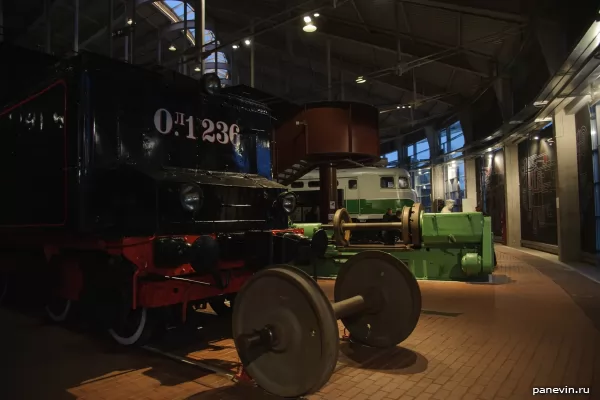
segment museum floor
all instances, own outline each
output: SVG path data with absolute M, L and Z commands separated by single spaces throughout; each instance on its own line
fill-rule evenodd
M 329 384 L 311 399 L 419 399 L 484 399 L 523 399 L 532 397 L 534 387 L 591 388 L 590 395 L 545 395 L 544 398 L 600 399 L 600 285 L 575 271 L 545 258 L 501 246 L 497 246 L 498 266 L 491 284 L 420 281 L 423 298 L 423 313 L 414 334 L 395 350 L 375 351 L 355 348 L 346 342 L 342 343 L 338 367 Z M 234 383 L 231 378 L 238 368 L 236 353 L 231 339 L 227 338 L 227 322 L 209 315 L 202 328 L 170 333 L 156 347 L 171 354 L 176 354 L 216 366 L 222 373 L 210 373 L 195 366 L 183 364 L 145 350 L 132 350 L 120 348 L 82 326 L 62 327 L 46 324 L 36 310 L 10 308 L 0 310 L 2 325 L 0 332 L 0 398 L 13 400 L 30 399 L 85 399 L 89 400 L 150 399 L 274 399 L 261 391 L 242 383 Z M 332 297 L 333 281 L 321 281 L 323 287 Z

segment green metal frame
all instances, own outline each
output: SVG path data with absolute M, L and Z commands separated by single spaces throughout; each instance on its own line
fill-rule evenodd
M 421 213 L 422 246 L 418 249 L 396 246 L 366 246 L 354 245 L 347 247 L 330 245 L 323 257 L 317 259 L 313 265 L 297 265 L 311 275 L 315 273 L 322 278 L 335 278 L 341 264 L 357 253 L 368 250 L 383 250 L 405 263 L 417 279 L 450 281 L 487 280 L 494 269 L 494 247 L 491 226 L 491 217 L 485 217 L 480 213 L 449 213 L 443 214 Z M 306 236 L 311 237 L 322 225 L 318 223 L 310 224 L 295 224 L 294 227 L 303 228 Z M 330 238 L 333 232 L 329 231 Z

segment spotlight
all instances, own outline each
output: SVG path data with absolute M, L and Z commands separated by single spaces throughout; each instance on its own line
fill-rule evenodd
M 366 81 L 363 76 L 360 76 L 356 79 L 356 83 L 365 83 Z
M 171 44 L 168 49 L 171 51 L 175 51 L 177 50 L 176 47 L 172 44 Z
M 539 137 L 538 136 L 534 136 L 534 140 L 539 140 Z
M 304 22 L 308 24 L 309 23 L 312 21 L 310 16 L 305 16 L 304 18 Z
M 200 72 L 201 70 L 202 69 L 198 66 L 196 66 L 194 70 L 197 72 Z
M 128 26 L 129 25 L 132 25 L 133 23 L 133 21 L 130 17 L 127 21 Z
M 318 18 L 320 15 L 319 13 L 314 13 L 314 17 Z
M 235 44 L 231 47 L 234 49 L 234 50 L 239 48 L 239 45 Z
M 407 107 L 404 105 L 401 107 L 404 109 Z
M 400 109 L 400 106 L 395 107 L 398 109 Z
M 251 40 L 249 39 L 247 39 L 244 41 L 245 45 L 249 46 L 251 44 Z
M 309 23 L 303 27 L 303 31 L 308 32 L 306 33 L 311 33 L 316 31 L 317 29 L 317 27 L 311 23 Z

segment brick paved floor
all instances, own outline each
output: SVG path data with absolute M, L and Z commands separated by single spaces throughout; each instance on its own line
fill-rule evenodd
M 600 306 L 600 286 L 592 286 L 576 273 L 568 273 L 539 259 L 512 249 L 498 246 L 497 251 L 499 265 L 494 279 L 497 284 L 472 284 L 453 282 L 420 282 L 423 298 L 423 313 L 414 334 L 397 349 L 374 351 L 342 343 L 338 368 L 328 385 L 311 399 L 403 399 L 407 400 L 480 399 L 532 399 L 532 387 L 593 387 L 591 396 L 545 395 L 549 399 L 600 399 L 600 332 L 593 326 L 592 315 Z M 9 310 L 0 310 L 0 399 L 14 400 L 27 399 L 43 400 L 66 399 L 110 400 L 129 399 L 276 399 L 246 385 L 232 383 L 229 379 L 141 351 L 124 350 L 86 333 L 41 323 L 39 319 Z M 220 333 L 211 338 L 204 333 L 197 333 L 209 343 L 203 348 L 187 347 L 184 353 L 199 360 L 222 360 L 219 367 L 234 371 L 238 362 L 232 342 Z M 322 286 L 331 297 L 334 282 L 323 281 Z

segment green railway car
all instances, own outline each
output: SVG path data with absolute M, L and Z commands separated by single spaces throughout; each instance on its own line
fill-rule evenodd
M 338 190 L 338 204 L 347 209 L 352 219 L 359 222 L 371 222 L 380 221 L 387 209 L 400 210 L 405 206 L 411 206 L 417 199 L 417 193 L 411 186 L 410 172 L 400 168 L 364 167 L 337 170 Z M 294 222 L 312 222 L 310 216 L 314 214 L 318 215 L 320 183 L 318 169 L 307 174 L 287 187 L 298 195 L 298 206 L 295 213 L 291 217 Z

